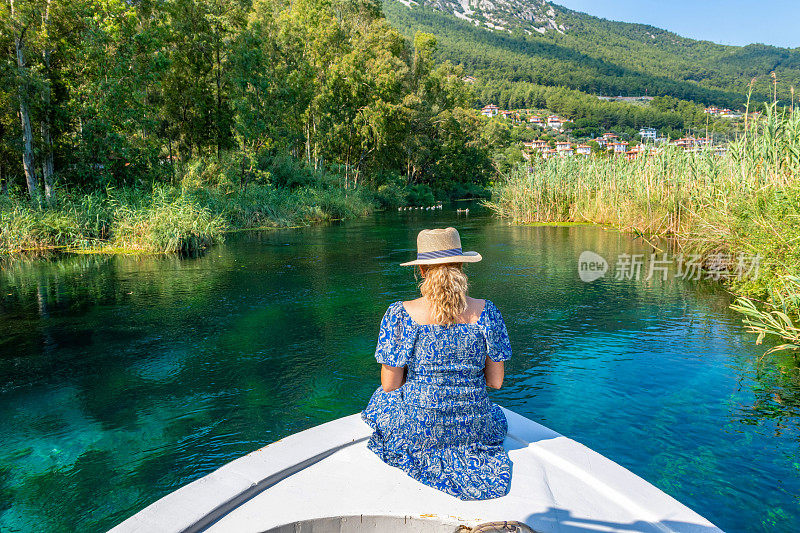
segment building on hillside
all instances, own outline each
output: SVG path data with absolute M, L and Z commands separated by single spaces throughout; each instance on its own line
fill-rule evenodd
M 614 155 L 618 155 L 623 154 L 627 151 L 628 147 L 628 143 L 624 141 L 619 142 L 608 142 L 608 149 L 612 151 Z
M 543 151 L 549 148 L 547 141 L 541 140 L 535 140 L 531 141 L 527 141 L 522 143 L 525 150 L 530 152 L 537 151 Z
M 642 140 L 647 141 L 651 141 L 655 142 L 657 135 L 657 129 L 649 127 L 645 127 L 640 129 L 639 133 Z
M 476 82 L 476 78 L 472 77 L 474 76 L 467 75 L 467 76 L 462 77 L 462 81 L 466 83 L 473 84 Z
M 514 115 L 514 112 L 510 110 L 501 110 L 500 113 L 501 116 L 506 119 L 512 119 Z
M 708 137 L 696 138 L 690 136 L 674 140 L 669 144 L 682 148 L 687 151 L 698 151 L 713 144 L 712 139 Z
M 687 151 L 696 151 L 695 137 L 685 137 L 674 140 L 671 144 L 680 148 L 682 148 Z
M 561 129 L 563 125 L 564 121 L 560 117 L 556 115 L 550 115 L 547 120 L 547 127 L 555 129 Z
M 488 117 L 492 117 L 497 116 L 500 110 L 497 106 L 493 104 L 485 105 L 481 110 L 481 114 Z
M 670 142 L 671 145 L 685 149 L 687 146 L 691 146 L 693 143 L 690 142 L 689 139 L 685 138 L 680 138 L 674 140 Z
M 528 118 L 528 122 L 531 124 L 539 126 L 544 127 L 544 122 L 542 118 L 538 116 L 532 116 Z
M 641 144 L 633 147 L 625 153 L 626 159 L 630 160 L 635 158 L 641 154 L 645 154 L 649 151 L 647 145 Z
M 547 149 L 548 145 L 547 141 L 539 139 L 532 142 L 533 146 L 532 147 L 533 149 L 542 151 Z
M 703 109 L 704 112 L 711 115 L 725 117 L 735 115 L 734 111 L 728 108 L 718 108 L 714 106 Z
M 591 147 L 587 144 L 579 144 L 576 148 L 576 153 L 579 155 L 587 156 L 591 154 Z
M 546 159 L 557 155 L 559 153 L 554 149 L 546 149 L 542 151 L 542 156 Z
M 611 142 L 617 139 L 617 135 L 613 133 L 607 132 L 608 133 L 603 133 L 602 138 L 607 142 Z
M 557 153 L 561 156 L 572 156 L 574 153 L 571 143 L 567 142 L 556 142 L 556 149 Z

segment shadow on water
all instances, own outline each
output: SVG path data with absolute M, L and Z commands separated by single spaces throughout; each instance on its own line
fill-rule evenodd
M 0 449 L 0 529 L 12 531 L 103 531 L 160 497 L 234 459 L 289 434 L 361 410 L 379 382 L 373 355 L 380 318 L 391 301 L 415 297 L 414 274 L 398 264 L 414 256 L 416 233 L 426 227 L 457 226 L 465 249 L 480 251 L 485 260 L 469 266 L 471 295 L 493 299 L 505 317 L 515 354 L 507 364 L 507 386 L 491 395 L 497 402 L 589 446 L 635 472 L 728 531 L 800 530 L 797 400 L 800 388 L 789 362 L 759 367 L 755 362 L 763 352 L 727 309 L 730 297 L 713 284 L 678 280 L 620 281 L 609 276 L 587 285 L 577 277 L 577 257 L 591 249 L 612 261 L 619 253 L 648 252 L 629 236 L 592 227 L 517 227 L 493 220 L 472 203 L 469 216 L 457 215 L 454 207 L 432 212 L 385 212 L 366 219 L 325 226 L 230 235 L 227 242 L 192 260 L 168 256 L 72 256 L 55 259 L 4 263 L 0 275 Z

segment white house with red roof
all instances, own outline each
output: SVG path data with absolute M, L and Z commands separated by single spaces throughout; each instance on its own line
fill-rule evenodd
M 539 139 L 534 141 L 533 142 L 533 148 L 535 149 L 542 150 L 547 149 L 548 145 L 548 142 L 544 140 Z
M 615 155 L 623 154 L 627 151 L 628 143 L 624 141 L 619 142 L 608 142 L 608 149 L 613 151 Z
M 568 142 L 556 142 L 556 150 L 559 152 L 568 151 L 566 150 L 571 150 L 571 144 Z
M 488 117 L 493 117 L 498 115 L 500 111 L 499 107 L 493 104 L 485 105 L 481 110 L 481 114 Z
M 554 129 L 561 129 L 564 122 L 562 118 L 556 115 L 550 115 L 547 120 L 547 126 Z

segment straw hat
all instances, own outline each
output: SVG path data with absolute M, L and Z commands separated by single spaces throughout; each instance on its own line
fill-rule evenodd
M 402 266 L 429 264 L 438 264 L 456 262 L 477 262 L 482 259 L 481 255 L 474 251 L 462 252 L 460 237 L 456 228 L 449 227 L 442 229 L 426 229 L 419 232 L 417 239 L 417 260 L 401 263 Z

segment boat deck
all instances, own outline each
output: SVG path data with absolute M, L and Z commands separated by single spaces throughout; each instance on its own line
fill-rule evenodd
M 633 531 L 710 533 L 721 531 L 707 520 L 629 471 L 584 446 L 511 411 L 505 410 L 510 425 L 506 444 L 513 466 L 510 494 L 494 500 L 463 501 L 416 482 L 400 470 L 387 465 L 365 447 L 371 431 L 357 414 L 324 424 L 286 438 L 239 459 L 163 498 L 113 529 L 114 533 L 130 532 L 205 531 L 217 533 L 261 532 L 298 522 L 327 517 L 356 517 L 349 520 L 380 517 L 405 518 L 418 525 L 420 520 L 429 520 L 433 532 L 443 524 L 470 526 L 497 520 L 519 520 L 539 532 Z

